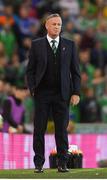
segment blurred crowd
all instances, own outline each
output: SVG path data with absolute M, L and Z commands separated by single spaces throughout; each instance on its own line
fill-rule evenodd
M 38 0 L 0 0 L 0 113 L 3 117 L 2 119 L 0 115 L 0 127 L 1 131 L 5 131 L 5 127 L 3 130 L 3 124 L 8 118 L 9 126 L 9 132 L 32 132 L 33 127 L 32 122 L 34 114 L 34 103 L 27 88 L 26 75 L 26 66 L 28 62 L 28 57 L 29 51 L 31 44 L 31 40 L 40 37 L 44 36 L 46 32 L 44 25 L 44 21 L 46 16 L 51 13 L 58 13 L 61 15 L 63 23 L 61 35 L 66 38 L 74 40 L 77 46 L 80 62 L 82 88 L 81 89 L 81 100 L 80 104 L 76 107 L 70 107 L 70 118 L 76 122 L 81 123 L 107 122 L 107 0 Z M 20 115 L 20 123 L 14 120 L 18 118 L 12 116 L 12 109 L 14 106 L 16 103 L 16 109 L 21 113 L 15 113 Z M 18 109 L 19 105 L 24 111 Z

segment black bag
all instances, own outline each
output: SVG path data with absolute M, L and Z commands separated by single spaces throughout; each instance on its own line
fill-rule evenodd
M 73 168 L 82 168 L 82 164 L 83 156 L 80 152 L 80 154 L 74 154 L 70 153 L 68 156 L 68 158 L 67 167 L 72 169 Z M 57 168 L 57 154 L 52 154 L 54 155 L 50 154 L 49 158 L 49 162 L 50 168 Z
M 72 154 L 72 152 L 69 156 L 67 166 L 69 168 L 82 168 L 82 161 L 83 155 L 81 154 Z
M 57 154 L 52 155 L 50 154 L 49 158 L 49 162 L 50 168 L 57 168 Z

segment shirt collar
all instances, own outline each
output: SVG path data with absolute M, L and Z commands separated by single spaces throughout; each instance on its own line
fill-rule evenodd
M 53 40 L 47 33 L 47 39 L 49 43 L 50 45 L 52 40 Z M 59 36 L 58 36 L 54 39 L 57 43 L 58 46 L 59 43 Z

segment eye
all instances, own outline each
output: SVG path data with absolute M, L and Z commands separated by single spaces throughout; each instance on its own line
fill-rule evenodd
M 57 26 L 61 27 L 61 24 L 60 23 L 56 24 L 58 23 L 53 23 L 53 26 Z
M 55 26 L 58 24 L 54 23 L 52 24 Z

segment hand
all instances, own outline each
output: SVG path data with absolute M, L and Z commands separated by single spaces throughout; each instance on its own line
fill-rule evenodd
M 17 129 L 18 133 L 22 133 L 23 131 L 23 126 L 22 125 L 18 125 Z
M 77 95 L 72 95 L 70 101 L 70 102 L 73 106 L 78 104 L 80 100 L 80 97 Z
M 11 133 L 17 133 L 17 129 L 11 126 L 9 126 L 8 132 Z

